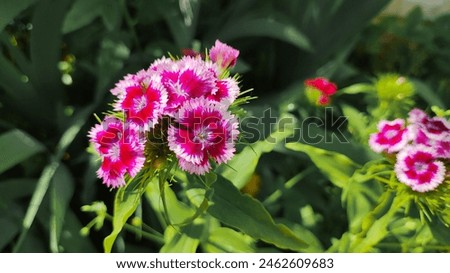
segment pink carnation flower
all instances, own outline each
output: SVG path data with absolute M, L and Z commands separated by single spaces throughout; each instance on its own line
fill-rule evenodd
M 186 101 L 180 109 L 176 119 L 179 125 L 169 127 L 168 134 L 168 139 L 169 147 L 176 155 L 179 160 L 180 168 L 191 173 L 201 175 L 212 169 L 208 159 L 211 158 L 219 164 L 227 161 L 234 155 L 235 149 L 235 141 L 239 133 L 237 129 L 238 123 L 234 116 L 229 113 L 220 103 L 203 98 L 197 98 Z
M 239 55 L 239 51 L 226 44 L 221 42 L 217 39 L 214 46 L 210 49 L 209 56 L 212 61 L 217 64 L 219 68 L 223 70 L 225 69 L 234 67 L 236 63 L 237 59 Z
M 307 95 L 311 102 L 321 106 L 327 106 L 331 101 L 330 97 L 336 93 L 338 87 L 334 83 L 323 77 L 317 77 L 319 78 L 309 79 L 305 80 L 304 84 L 307 87 L 306 92 L 310 92 L 315 95 Z
M 145 161 L 144 152 L 144 145 L 142 140 L 139 135 L 139 128 L 134 124 L 127 124 L 128 128 L 123 128 L 123 122 L 114 117 L 106 117 L 102 123 L 95 126 L 90 130 L 89 134 L 90 140 L 93 144 L 95 149 L 101 157 L 102 161 L 100 168 L 97 172 L 98 177 L 103 179 L 103 183 L 110 187 L 115 188 L 125 185 L 124 175 L 127 174 L 133 178 L 141 169 Z
M 378 153 L 384 152 L 391 153 L 397 152 L 401 150 L 408 143 L 409 139 L 409 135 L 408 130 L 405 126 L 405 123 L 403 119 L 396 119 L 392 121 L 380 121 L 378 124 L 378 132 L 370 135 L 369 144 L 372 150 Z
M 146 85 L 147 85 L 150 77 L 150 73 L 146 70 L 141 70 L 134 74 L 129 74 L 127 75 L 121 80 L 117 83 L 116 84 L 114 88 L 110 90 L 111 93 L 121 99 L 126 92 L 126 89 L 133 86 Z
M 395 165 L 395 169 L 396 175 L 399 181 L 411 187 L 414 191 L 423 192 L 431 191 L 439 186 L 444 180 L 446 171 L 444 164 L 436 159 L 435 151 L 431 148 L 423 145 L 418 145 L 414 146 L 407 146 L 397 154 L 397 161 Z
M 169 115 L 173 116 L 180 106 L 188 99 L 201 97 L 211 93 L 215 93 L 217 89 L 216 84 L 216 79 L 215 71 L 211 70 L 207 64 L 199 58 L 194 58 L 186 56 L 180 60 L 170 69 L 161 71 L 162 82 L 168 93 L 168 101 L 165 113 Z
M 127 87 L 121 99 L 116 103 L 115 110 L 120 111 L 125 111 L 127 121 L 130 121 L 135 123 L 147 130 L 154 127 L 162 115 L 167 104 L 168 98 L 167 92 L 161 82 L 161 78 L 157 75 L 152 75 L 145 84 L 138 84 Z
M 207 98 L 224 104 L 229 105 L 234 102 L 234 101 L 238 96 L 240 91 L 237 81 L 232 78 L 227 78 L 220 80 L 216 81 L 216 85 L 217 89 L 215 93 L 207 95 Z

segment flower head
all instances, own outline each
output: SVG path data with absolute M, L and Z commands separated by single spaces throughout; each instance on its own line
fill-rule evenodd
M 305 80 L 306 91 L 306 95 L 309 101 L 314 104 L 320 106 L 324 106 L 328 105 L 331 101 L 331 96 L 335 94 L 337 90 L 337 86 L 331 82 L 327 79 L 322 77 L 317 77 L 319 78 L 309 79 Z
M 444 181 L 446 169 L 443 163 L 436 159 L 435 151 L 431 148 L 423 145 L 418 145 L 414 146 L 408 146 L 398 153 L 395 168 L 396 175 L 399 181 L 411 187 L 414 191 L 425 192 L 433 190 L 439 186 Z
M 147 130 L 155 125 L 163 113 L 167 104 L 168 97 L 165 89 L 161 83 L 161 78 L 157 75 L 152 75 L 146 84 L 134 85 L 127 87 L 121 99 L 116 104 L 115 109 L 119 111 L 124 111 L 126 114 L 126 120 L 137 124 Z
M 409 139 L 408 129 L 405 127 L 405 123 L 403 119 L 398 119 L 391 121 L 383 121 L 379 122 L 378 127 L 378 132 L 370 135 L 369 144 L 372 150 L 379 153 L 382 152 L 392 153 L 400 151 L 408 143 Z
M 106 117 L 104 121 L 91 129 L 89 133 L 91 143 L 93 143 L 95 149 L 101 157 L 102 161 L 100 168 L 97 172 L 98 177 L 103 179 L 103 183 L 110 187 L 114 188 L 125 185 L 124 177 L 127 173 L 130 177 L 134 177 L 142 168 L 145 160 L 144 153 L 144 145 L 139 133 L 138 126 L 130 122 L 125 129 L 122 121 L 114 117 Z
M 234 67 L 236 63 L 237 59 L 239 55 L 239 51 L 233 48 L 226 44 L 221 42 L 217 39 L 214 46 L 210 49 L 209 56 L 212 61 L 217 64 L 219 68 L 223 70 Z
M 186 101 L 182 106 L 176 119 L 179 125 L 170 127 L 168 133 L 168 139 L 169 147 L 176 155 L 179 160 L 180 167 L 189 172 L 197 174 L 203 174 L 210 169 L 209 157 L 218 163 L 223 163 L 227 161 L 234 155 L 235 149 L 235 141 L 238 135 L 238 123 L 234 116 L 227 112 L 226 109 L 220 103 L 203 98 L 197 98 Z
M 180 106 L 188 99 L 201 97 L 211 93 L 215 93 L 217 89 L 216 84 L 216 80 L 217 80 L 215 72 L 203 61 L 199 58 L 196 58 L 185 56 L 169 69 L 164 69 L 161 73 L 162 83 L 168 92 L 168 101 L 165 113 L 169 115 L 173 116 Z

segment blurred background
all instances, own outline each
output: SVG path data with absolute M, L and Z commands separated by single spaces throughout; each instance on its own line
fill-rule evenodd
M 203 51 L 219 39 L 241 51 L 235 71 L 241 75 L 241 90 L 253 89 L 251 95 L 259 97 L 246 107 L 249 115 L 262 118 L 265 109 L 271 108 L 276 115 L 301 107 L 301 103 L 286 110 L 286 103 L 300 94 L 305 79 L 318 76 L 328 77 L 341 88 L 359 82 L 368 82 L 381 73 L 396 73 L 418 80 L 423 88 L 416 101 L 417 106 L 436 104 L 449 108 L 450 71 L 450 0 L 376 0 L 215 0 L 0 0 L 0 251 L 8 252 L 102 252 L 102 240 L 111 231 L 109 226 L 82 236 L 79 231 L 94 217 L 80 210 L 82 206 L 101 199 L 111 209 L 113 194 L 96 178 L 97 160 L 88 151 L 87 131 L 96 121 L 94 115 L 111 109 L 112 95 L 108 92 L 122 76 L 147 67 L 154 60 L 168 54 L 181 55 L 184 48 Z M 339 237 L 346 228 L 347 221 L 340 208 L 340 196 L 325 177 L 311 171 L 301 187 L 294 187 L 266 206 L 273 216 L 286 221 L 297 222 L 310 229 L 325 249 L 330 246 L 331 238 Z M 310 163 L 306 158 L 275 151 L 263 156 L 248 186 L 243 190 L 261 200 L 267 200 L 284 182 Z M 118 244 L 127 244 L 126 251 L 158 251 L 151 244 L 133 237 L 121 237 Z M 366 105 L 355 96 L 340 96 L 333 102 L 337 105 L 346 101 L 362 111 Z M 363 162 L 366 158 L 354 149 L 333 147 L 346 151 L 350 158 Z

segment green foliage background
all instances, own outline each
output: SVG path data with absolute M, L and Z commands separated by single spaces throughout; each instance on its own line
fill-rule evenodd
M 379 73 L 394 72 L 415 78 L 418 96 L 416 102 L 420 106 L 437 105 L 444 109 L 449 108 L 450 50 L 450 18 L 447 14 L 433 21 L 423 20 L 420 10 L 415 10 L 406 18 L 373 19 L 389 1 L 353 0 L 245 0 L 235 1 L 179 0 L 0 0 L 0 251 L 6 252 L 103 252 L 102 240 L 113 230 L 110 223 L 84 237 L 79 232 L 94 217 L 79 208 L 100 199 L 111 209 L 114 195 L 97 180 L 95 173 L 99 163 L 88 152 L 87 131 L 96 121 L 93 114 L 107 111 L 112 98 L 108 91 L 119 78 L 147 67 L 155 59 L 170 53 L 180 55 L 183 48 L 202 50 L 220 39 L 241 51 L 235 71 L 242 75 L 242 90 L 253 88 L 252 95 L 259 97 L 246 106 L 249 115 L 261 118 L 268 107 L 278 116 L 316 114 L 298 99 L 304 78 L 327 75 L 341 87 L 360 82 L 368 82 Z M 281 143 L 268 148 L 254 143 L 252 149 L 239 147 L 255 157 L 253 163 L 236 173 L 223 171 L 222 175 L 240 189 L 253 177 L 259 184 L 253 194 L 276 221 L 284 224 L 309 243 L 308 251 L 320 252 L 331 247 L 331 251 L 339 251 L 337 242 L 347 230 L 357 229 L 363 215 L 373 207 L 380 190 L 379 186 L 345 188 L 355 167 L 375 157 L 361 140 L 344 144 L 334 141 L 317 143 L 310 147 L 292 144 L 287 150 Z M 218 227 L 213 232 L 212 239 L 203 245 L 202 251 L 218 251 L 217 246 L 226 247 L 225 251 L 283 251 L 267 243 L 242 244 L 253 240 L 226 227 Z M 119 235 L 114 251 L 159 251 L 161 246 L 129 233 Z M 380 251 L 429 251 L 420 246 L 421 238 L 409 239 L 410 230 L 401 229 Z M 336 98 L 337 111 L 352 112 L 354 122 L 359 112 L 365 113 L 367 104 L 356 95 L 344 94 Z M 156 210 L 150 208 L 153 197 L 147 194 L 150 205 L 140 207 L 142 220 L 162 231 Z M 190 244 L 177 245 L 179 233 L 165 230 L 164 238 L 176 245 L 167 244 L 161 251 L 196 251 L 196 247 L 186 249 Z M 448 245 L 448 228 L 435 229 L 435 235 L 444 233 L 440 242 Z M 264 139 L 273 129 L 247 140 L 251 143 Z M 198 230 L 194 221 L 185 234 L 195 234 Z M 212 207 L 210 213 L 221 216 L 223 208 Z M 222 183 L 220 191 L 238 194 Z M 393 223 L 400 229 L 404 218 Z M 329 151 L 325 156 L 317 148 Z M 334 156 L 335 151 L 346 156 Z

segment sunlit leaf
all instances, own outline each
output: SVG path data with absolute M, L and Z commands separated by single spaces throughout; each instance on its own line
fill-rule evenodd
M 349 182 L 350 178 L 354 172 L 359 166 L 347 157 L 341 154 L 318 148 L 309 145 L 298 143 L 290 143 L 286 144 L 287 148 L 298 152 L 302 152 L 306 153 L 321 172 L 336 186 L 341 188 L 346 186 Z
M 271 216 L 259 201 L 247 195 L 241 194 L 237 188 L 227 180 L 219 176 L 217 181 L 213 184 L 214 194 L 212 197 L 213 204 L 209 207 L 208 212 L 223 223 L 238 229 L 251 237 L 270 243 L 281 248 L 299 251 L 308 246 L 302 239 L 297 237 L 291 230 L 284 225 L 275 223 Z

